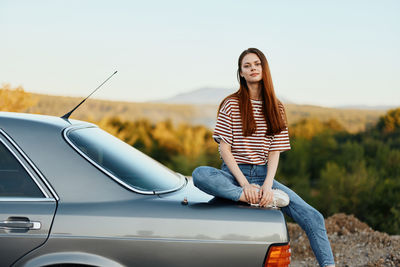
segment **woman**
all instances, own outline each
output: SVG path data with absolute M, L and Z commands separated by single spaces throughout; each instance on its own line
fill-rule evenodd
M 290 146 L 285 113 L 283 105 L 279 102 L 275 95 L 271 75 L 266 57 L 261 51 L 255 48 L 249 48 L 240 55 L 238 62 L 238 79 L 241 85 L 237 92 L 225 98 L 220 105 L 213 137 L 219 144 L 219 149 L 223 162 L 221 170 L 212 167 L 202 166 L 195 169 L 192 175 L 194 183 L 198 188 L 214 196 L 250 203 L 264 207 L 270 204 L 273 199 L 273 189 L 279 189 L 287 193 L 290 199 L 289 205 L 282 208 L 283 212 L 295 220 L 307 234 L 312 248 L 320 266 L 334 266 L 334 261 L 329 241 L 327 237 L 323 216 L 291 190 L 285 186 L 274 180 L 279 160 L 280 152 L 290 150 Z

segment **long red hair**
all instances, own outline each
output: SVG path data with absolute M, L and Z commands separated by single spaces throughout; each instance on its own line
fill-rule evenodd
M 275 94 L 271 75 L 267 59 L 263 53 L 256 48 L 249 48 L 242 52 L 238 60 L 238 65 L 237 76 L 240 86 L 238 91 L 226 97 L 220 104 L 219 109 L 220 110 L 225 101 L 230 98 L 237 98 L 239 101 L 239 105 L 244 136 L 250 136 L 256 132 L 256 126 L 246 80 L 240 76 L 240 72 L 243 59 L 247 54 L 254 53 L 259 57 L 262 67 L 262 80 L 260 81 L 263 106 L 263 112 L 267 125 L 267 135 L 278 134 L 287 127 L 286 116 L 281 110 L 280 106 L 282 106 L 282 111 L 284 110 L 281 102 L 277 99 Z

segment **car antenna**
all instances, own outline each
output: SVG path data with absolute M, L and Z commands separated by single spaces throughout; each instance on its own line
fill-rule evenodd
M 72 110 L 61 117 L 63 119 L 68 120 L 68 119 L 73 112 L 83 103 L 96 91 L 103 85 L 114 75 L 118 72 L 116 71 L 111 75 L 102 83 L 88 96 L 83 100 L 74 108 Z

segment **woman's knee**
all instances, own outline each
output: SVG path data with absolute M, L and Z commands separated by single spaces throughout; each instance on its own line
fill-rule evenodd
M 197 167 L 192 173 L 192 177 L 194 185 L 198 186 L 197 185 L 202 183 L 209 175 L 209 168 L 211 167 L 205 166 L 199 166 L 201 167 Z
M 323 216 L 318 210 L 311 206 L 309 206 L 307 210 L 306 215 L 309 220 L 313 225 L 323 227 L 325 226 L 325 221 Z
M 295 198 L 294 200 L 290 198 L 290 201 L 287 212 L 289 216 L 290 216 L 297 222 L 301 225 L 304 230 L 303 225 L 309 224 L 316 225 L 325 225 L 324 218 L 322 214 L 316 209 L 307 203 L 299 198 Z M 295 200 L 300 200 L 299 199 L 302 201 L 297 201 Z
M 325 225 L 324 217 L 323 216 L 319 211 L 314 208 L 311 209 L 313 209 L 312 214 L 313 220 L 320 225 Z

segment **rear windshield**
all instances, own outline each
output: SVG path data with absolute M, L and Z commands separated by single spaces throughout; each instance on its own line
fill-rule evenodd
M 97 164 L 104 171 L 119 182 L 140 191 L 152 192 L 169 191 L 175 190 L 184 184 L 184 179 L 179 175 L 153 159 L 115 137 L 96 127 L 90 127 L 88 128 L 71 129 L 66 132 L 67 138 L 79 152 L 84 154 Z

